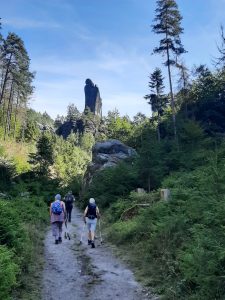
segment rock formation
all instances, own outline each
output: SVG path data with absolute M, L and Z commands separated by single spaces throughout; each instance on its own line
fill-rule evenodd
M 86 82 L 85 88 L 84 86 L 85 96 L 85 110 L 89 109 L 92 113 L 101 117 L 102 115 L 102 100 L 100 96 L 100 93 L 98 88 L 90 79 L 86 79 L 85 84 Z
M 71 133 L 77 133 L 77 132 L 81 134 L 85 132 L 91 132 L 95 137 L 101 130 L 102 118 L 102 99 L 101 99 L 98 87 L 89 79 L 87 79 L 86 84 L 84 89 L 85 93 L 85 109 L 83 115 L 77 119 L 73 121 L 65 121 L 56 131 L 56 133 L 66 139 Z M 88 110 L 93 113 L 92 117 L 87 114 Z
M 116 165 L 121 161 L 136 155 L 136 151 L 132 148 L 127 146 L 118 140 L 115 140 L 111 139 L 113 140 L 102 141 L 104 142 L 99 142 L 95 144 L 92 151 L 93 155 L 93 163 L 99 169 L 104 169 L 108 167 L 112 167 Z
M 132 148 L 127 146 L 118 140 L 112 140 L 109 140 L 101 142 L 97 142 L 94 146 L 92 150 L 92 161 L 89 166 L 86 173 L 84 183 L 86 187 L 91 181 L 93 176 L 96 172 L 97 172 L 105 169 L 109 167 L 114 167 L 120 163 L 120 162 L 129 158 L 131 158 L 137 155 L 136 151 Z

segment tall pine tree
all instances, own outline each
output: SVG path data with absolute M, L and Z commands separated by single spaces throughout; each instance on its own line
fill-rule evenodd
M 1 74 L 0 97 L 1 120 L 4 127 L 4 138 L 10 133 L 12 127 L 13 129 L 13 136 L 15 136 L 16 126 L 19 107 L 21 107 L 21 110 L 26 110 L 26 104 L 30 95 L 32 94 L 33 90 L 32 81 L 35 75 L 29 71 L 30 64 L 30 60 L 22 39 L 14 33 L 9 33 L 7 37 L 3 42 L 1 48 Z
M 163 78 L 161 70 L 157 67 L 155 70 L 150 76 L 149 86 L 152 93 L 144 97 L 152 107 L 152 112 L 157 114 L 157 126 L 158 140 L 159 142 L 161 138 L 160 129 L 161 116 L 163 113 L 164 108 L 166 107 L 167 101 L 166 97 L 163 94 L 164 89 Z
M 177 136 L 176 120 L 175 109 L 175 102 L 174 98 L 171 71 L 171 66 L 177 65 L 176 64 L 177 57 L 185 52 L 185 50 L 181 42 L 180 36 L 183 32 L 183 28 L 181 26 L 181 22 L 182 18 L 179 12 L 177 3 L 173 0 L 158 0 L 157 2 L 156 15 L 154 20 L 155 24 L 153 26 L 153 33 L 159 34 L 163 36 L 160 41 L 159 46 L 154 49 L 154 53 L 158 53 L 166 56 L 166 60 L 163 64 L 168 67 L 168 71 L 170 90 L 171 104 L 173 120 L 174 133 L 175 139 Z

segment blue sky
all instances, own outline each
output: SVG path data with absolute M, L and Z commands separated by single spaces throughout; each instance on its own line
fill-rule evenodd
M 65 115 L 68 104 L 74 103 L 81 112 L 84 108 L 84 83 L 86 78 L 91 78 L 99 87 L 103 103 L 103 115 L 116 107 L 122 115 L 127 114 L 131 117 L 140 111 L 150 116 L 150 108 L 143 97 L 148 91 L 148 77 L 157 65 L 161 67 L 162 58 L 151 54 L 152 50 L 158 43 L 158 37 L 150 31 L 156 5 L 156 0 L 6 0 L 0 0 L 1 8 L 1 14 L 4 36 L 10 31 L 16 32 L 24 41 L 30 57 L 32 70 L 37 72 L 34 84 L 36 88 L 30 104 L 35 109 L 42 112 L 47 111 L 53 118 L 58 114 Z M 217 55 L 216 43 L 219 43 L 219 27 L 223 22 L 225 14 L 225 0 L 177 0 L 183 19 L 184 33 L 181 38 L 188 53 L 184 55 L 184 59 L 189 68 L 204 63 L 211 66 L 213 57 Z

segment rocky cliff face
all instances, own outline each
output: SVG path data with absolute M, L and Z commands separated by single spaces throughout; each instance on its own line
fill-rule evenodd
M 127 146 L 118 140 L 106 140 L 108 141 L 99 142 L 94 145 L 92 152 L 92 161 L 88 167 L 85 177 L 85 186 L 89 184 L 91 181 L 95 173 L 110 167 L 114 167 L 118 165 L 120 162 L 133 157 L 137 155 L 136 151 L 132 148 Z
M 85 109 L 81 117 L 73 121 L 66 121 L 56 130 L 56 134 L 64 137 L 62 138 L 66 138 L 72 133 L 77 133 L 81 134 L 85 132 L 91 132 L 95 136 L 102 131 L 102 123 L 101 125 L 102 119 L 102 101 L 98 87 L 88 78 L 85 82 L 84 93 L 85 91 Z
M 99 88 L 89 79 L 86 79 L 85 84 L 86 84 L 84 89 L 85 95 L 85 110 L 88 110 L 94 114 L 100 117 L 102 116 L 102 100 L 100 96 Z

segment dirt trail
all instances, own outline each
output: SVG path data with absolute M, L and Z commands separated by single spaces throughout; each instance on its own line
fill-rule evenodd
M 124 300 L 144 300 L 148 299 L 155 300 L 156 298 L 145 293 L 141 287 L 135 280 L 132 272 L 117 259 L 113 255 L 109 248 L 106 244 L 101 245 L 99 240 L 96 241 L 96 248 L 92 249 L 87 244 L 86 234 L 81 245 L 79 245 L 80 236 L 83 224 L 81 214 L 75 207 L 73 210 L 72 222 L 68 226 L 68 230 L 71 236 L 71 240 L 63 238 L 63 244 L 55 245 L 50 229 L 47 234 L 45 242 L 45 267 L 43 273 L 43 283 L 42 300 L 109 300 L 113 299 Z

